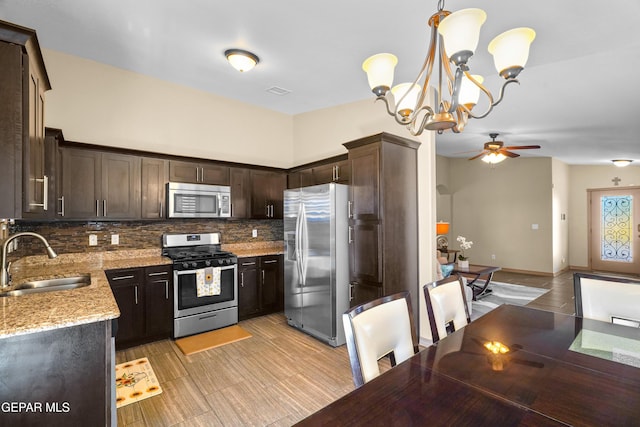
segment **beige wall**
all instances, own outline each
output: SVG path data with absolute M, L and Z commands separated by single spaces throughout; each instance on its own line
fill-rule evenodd
M 62 129 L 66 140 L 149 151 L 286 168 L 293 166 L 293 117 L 186 87 L 55 51 L 44 50 L 46 67 L 53 87 L 46 95 L 46 126 Z
M 474 242 L 473 247 L 467 253 L 472 263 L 490 265 L 496 265 L 511 269 L 544 273 L 551 273 L 553 268 L 552 238 L 553 234 L 552 211 L 552 162 L 550 158 L 522 158 L 515 161 L 505 161 L 493 167 L 481 161 L 469 161 L 465 159 L 450 159 L 450 188 L 452 195 L 452 222 L 450 236 L 450 247 L 457 248 L 455 237 L 461 235 Z M 532 230 L 532 224 L 538 224 L 538 230 Z
M 618 186 L 640 186 L 640 165 L 633 164 L 625 168 L 618 168 L 612 165 L 602 166 L 570 166 L 570 198 L 568 222 L 569 226 L 569 265 L 580 269 L 589 267 L 588 250 L 588 227 L 587 216 L 588 204 L 587 189 L 613 188 L 612 179 L 618 176 L 621 180 Z

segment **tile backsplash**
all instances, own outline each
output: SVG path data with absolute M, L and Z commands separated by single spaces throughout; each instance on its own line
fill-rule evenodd
M 283 240 L 283 220 L 261 220 L 173 219 L 162 221 L 83 222 L 42 222 L 20 221 L 8 226 L 10 234 L 26 231 L 36 232 L 46 238 L 57 253 L 73 253 L 160 248 L 162 233 L 187 233 L 220 232 L 222 244 Z M 36 239 L 26 237 L 19 239 L 18 249 L 9 256 L 10 260 L 24 256 L 44 253 L 41 242 Z M 89 236 L 92 234 L 97 236 L 97 246 L 89 246 Z M 111 244 L 112 238 L 117 233 L 119 244 L 115 245 Z M 252 230 L 257 230 L 257 237 L 252 237 Z

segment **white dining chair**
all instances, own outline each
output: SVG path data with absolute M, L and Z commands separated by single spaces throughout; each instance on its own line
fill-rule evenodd
M 447 336 L 448 334 L 465 326 L 471 321 L 463 281 L 459 276 L 455 275 L 435 282 L 430 283 L 424 286 L 423 289 L 432 337 L 434 343 Z
M 354 383 L 357 388 L 381 374 L 378 361 L 385 356 L 389 356 L 392 367 L 408 359 L 418 351 L 417 337 L 412 314 L 410 296 L 408 292 L 403 292 L 383 297 L 355 307 L 343 314 L 343 323 Z
M 574 291 L 576 316 L 634 327 L 640 327 L 640 281 L 628 278 L 586 273 L 574 273 Z

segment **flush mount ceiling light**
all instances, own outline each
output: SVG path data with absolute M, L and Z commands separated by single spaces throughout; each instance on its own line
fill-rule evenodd
M 633 160 L 623 159 L 615 159 L 617 160 L 612 160 L 613 164 L 618 167 L 624 167 L 629 165 L 629 164 L 633 162 Z
M 391 88 L 397 58 L 388 52 L 374 55 L 365 60 L 362 67 L 367 74 L 369 84 L 377 100 L 385 101 L 387 112 L 394 117 L 399 124 L 405 125 L 412 135 L 420 135 L 425 129 L 440 132 L 450 129 L 456 133 L 461 132 L 470 117 L 478 119 L 486 117 L 503 98 L 505 87 L 511 83 L 520 83 L 516 78 L 523 69 L 528 58 L 530 45 L 535 37 L 535 32 L 529 28 L 518 28 L 507 31 L 494 38 L 488 46 L 488 51 L 494 56 L 494 63 L 500 76 L 506 80 L 500 90 L 498 99 L 494 101 L 493 94 L 482 85 L 483 77 L 469 73 L 468 61 L 474 53 L 478 43 L 480 29 L 486 18 L 486 13 L 480 9 L 465 9 L 452 13 L 444 9 L 444 0 L 438 0 L 438 10 L 428 21 L 431 31 L 430 43 L 427 55 L 420 71 L 413 83 L 403 83 Z M 436 57 L 436 49 L 439 49 L 438 62 L 437 101 L 434 108 L 426 104 L 427 92 Z M 486 95 L 489 104 L 486 110 L 479 114 L 472 112 L 480 97 L 480 91 Z M 446 79 L 450 100 L 442 100 L 442 90 L 443 78 Z M 455 76 L 452 71 L 451 62 L 455 68 Z
M 259 58 L 254 54 L 248 51 L 240 49 L 229 49 L 225 51 L 225 55 L 229 63 L 236 69 L 241 72 L 248 71 L 255 67 L 258 62 L 259 62 Z

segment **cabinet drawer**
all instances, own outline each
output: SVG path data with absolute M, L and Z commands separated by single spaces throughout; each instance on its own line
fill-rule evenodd
M 257 268 L 258 264 L 258 258 L 256 257 L 249 257 L 245 258 L 239 258 L 238 261 L 238 268 L 240 269 L 253 268 Z
M 141 284 L 143 280 L 143 268 L 133 268 L 129 269 L 108 270 L 105 273 L 111 286 L 114 287 L 133 284 Z
M 145 275 L 145 281 L 166 280 L 172 280 L 172 275 L 173 269 L 171 265 L 160 265 L 158 266 L 147 267 L 144 269 Z

